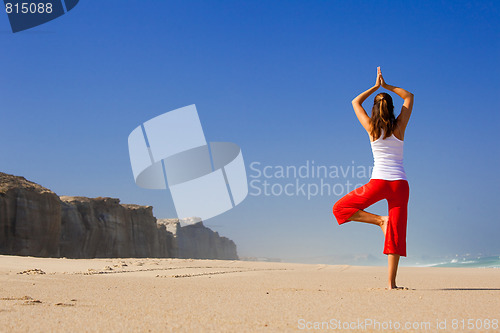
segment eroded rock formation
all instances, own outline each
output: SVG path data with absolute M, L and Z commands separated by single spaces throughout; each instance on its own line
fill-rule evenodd
M 49 256 L 59 256 L 58 244 L 61 227 L 61 201 L 55 193 L 35 183 L 28 181 L 24 178 L 0 173 L 0 253 L 7 254 Z
M 94 198 L 61 196 L 62 206 L 60 249 L 60 255 L 73 258 L 134 257 L 174 257 L 174 239 L 172 234 L 157 226 L 156 219 L 153 215 L 151 206 L 144 206 L 124 204 L 120 204 L 119 199 L 109 198 Z
M 159 219 L 157 223 L 165 225 L 166 229 L 172 233 L 177 241 L 178 253 L 179 258 L 214 259 L 238 259 L 236 245 L 233 241 L 225 237 L 220 236 L 219 234 L 204 226 L 202 221 L 181 227 L 179 219 Z
M 157 220 L 153 215 L 151 206 L 120 204 L 119 199 L 111 198 L 59 197 L 53 192 L 24 178 L 0 173 L 0 254 L 8 254 L 50 257 L 87 258 L 122 257 L 166 257 L 224 259 L 237 259 L 236 245 L 232 241 L 205 227 L 202 222 L 181 227 L 178 219 Z

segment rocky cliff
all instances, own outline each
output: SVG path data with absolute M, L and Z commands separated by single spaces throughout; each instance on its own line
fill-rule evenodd
M 30 182 L 23 178 L 0 173 L 0 253 L 5 254 L 52 256 L 59 256 L 58 244 L 61 226 L 61 203 L 59 197 L 51 191 L 37 184 Z
M 92 199 L 84 197 L 74 197 L 60 196 L 62 202 L 61 231 L 59 246 L 61 256 L 73 258 L 144 257 L 174 257 L 176 252 L 174 239 L 173 235 L 157 225 L 156 218 L 152 215 L 152 206 L 126 205 L 120 204 L 119 199 L 109 198 L 98 198 Z
M 238 259 L 236 245 L 233 241 L 225 237 L 218 236 L 219 234 L 204 226 L 202 221 L 196 223 L 181 227 L 179 219 L 159 219 L 157 223 L 164 225 L 166 229 L 172 233 L 177 241 L 178 253 L 178 258 L 212 259 Z
M 23 178 L 0 173 L 0 254 L 29 255 L 34 256 L 80 258 L 113 257 L 167 257 L 225 259 L 237 259 L 236 245 L 232 241 L 205 227 L 202 223 L 181 227 L 178 219 L 158 220 L 152 215 L 152 207 L 135 205 L 120 204 L 119 199 L 58 196 L 50 190 Z

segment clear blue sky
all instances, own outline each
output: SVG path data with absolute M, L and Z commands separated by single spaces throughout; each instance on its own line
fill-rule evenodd
M 208 141 L 228 141 L 240 144 L 250 177 L 250 164 L 300 166 L 309 161 L 328 166 L 371 166 L 372 158 L 367 135 L 357 121 L 349 101 L 374 84 L 377 66 L 381 66 L 386 81 L 415 93 L 414 111 L 405 138 L 405 165 L 411 188 L 408 229 L 408 257 L 472 253 L 499 254 L 500 214 L 499 196 L 500 176 L 499 122 L 500 64 L 500 5 L 498 1 L 467 2 L 461 1 L 378 2 L 354 1 L 225 1 L 83 0 L 68 14 L 36 28 L 12 34 L 6 15 L 0 15 L 1 64 L 0 85 L 0 172 L 21 175 L 53 190 L 59 195 L 108 196 L 121 198 L 122 202 L 152 205 L 157 218 L 176 216 L 168 192 L 144 190 L 135 186 L 128 157 L 127 136 L 137 125 L 164 112 L 195 103 Z M 252 195 L 234 209 L 205 223 L 237 243 L 240 255 L 294 258 L 373 255 L 382 259 L 382 234 L 374 227 L 354 223 L 338 227 L 330 209 L 339 196 L 283 196 L 270 197 Z M 384 204 L 378 204 L 371 211 L 384 214 Z M 288 184 L 296 179 L 269 180 Z M 397 111 L 403 102 L 394 97 Z M 371 98 L 364 103 L 369 110 Z

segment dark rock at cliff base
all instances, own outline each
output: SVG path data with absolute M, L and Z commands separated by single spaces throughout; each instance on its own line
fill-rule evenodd
M 0 253 L 18 255 L 32 255 L 48 257 L 59 257 L 59 250 L 58 246 L 61 228 L 61 202 L 58 196 L 48 189 L 21 177 L 0 173 Z

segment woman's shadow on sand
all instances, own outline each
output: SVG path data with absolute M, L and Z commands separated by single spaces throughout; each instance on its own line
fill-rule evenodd
M 433 290 L 452 291 L 500 291 L 500 288 L 442 288 L 438 289 L 431 289 Z

